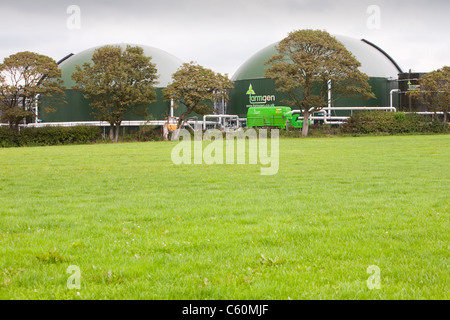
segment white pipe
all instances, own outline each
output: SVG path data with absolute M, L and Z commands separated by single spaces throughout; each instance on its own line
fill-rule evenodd
M 313 113 L 323 113 L 323 116 L 310 116 L 311 121 L 312 120 L 319 119 L 323 120 L 325 124 L 343 124 L 343 122 L 329 121 L 330 120 L 343 120 L 348 119 L 348 115 L 347 117 L 343 116 L 339 117 L 340 116 L 331 116 L 331 110 L 388 110 L 396 112 L 396 108 L 392 106 L 388 107 L 335 107 L 327 106 L 329 107 L 325 108 Z M 289 113 L 294 114 L 300 113 L 303 111 L 299 110 L 293 110 Z M 312 112 L 314 108 L 312 108 L 308 111 Z M 327 115 L 327 111 L 328 109 L 328 113 Z
M 335 110 L 396 110 L 396 108 L 394 107 L 333 107 L 330 109 Z
M 403 112 L 406 114 L 410 113 L 417 114 L 429 115 L 436 114 L 444 114 L 444 112 Z M 450 113 L 450 111 L 448 112 L 446 113 Z
M 292 110 L 292 111 L 285 113 L 288 114 L 292 114 L 303 113 L 303 110 Z M 314 109 L 315 108 L 310 108 L 309 110 L 310 114 Z M 320 112 L 319 110 L 318 112 Z
M 331 117 L 331 102 L 332 98 L 331 85 L 331 80 L 332 79 L 328 80 L 328 116 Z
M 317 113 L 319 112 L 323 113 L 323 116 L 311 116 L 310 119 L 312 120 L 317 119 L 321 119 L 323 120 L 325 124 L 342 124 L 345 122 L 339 121 L 329 121 L 332 120 L 344 120 L 348 119 L 348 116 L 331 116 L 331 110 L 389 110 L 395 112 L 397 111 L 395 107 L 392 106 L 388 107 L 332 107 L 328 106 L 325 110 L 325 108 L 320 110 L 321 111 L 317 111 Z M 294 110 L 291 112 L 292 114 L 296 113 L 300 113 L 300 110 Z M 327 111 L 328 109 L 329 113 L 327 115 Z M 310 112 L 312 108 L 311 107 Z
M 29 123 L 23 127 L 46 127 L 50 126 L 61 127 L 84 126 L 96 126 L 105 127 L 110 126 L 109 122 L 101 121 L 81 121 L 77 122 L 63 122 Z M 161 120 L 155 120 L 153 121 L 122 121 L 121 126 L 132 126 L 153 125 L 163 125 L 167 123 L 167 121 Z
M 38 100 L 40 96 L 40 94 L 37 94 L 35 98 L 35 123 L 37 124 L 39 122 L 38 119 Z
M 170 116 L 173 117 L 174 111 L 174 103 L 173 99 L 171 99 L 170 106 Z
M 393 93 L 396 92 L 400 92 L 400 89 L 392 89 L 390 92 L 390 107 L 394 108 L 393 107 Z M 395 110 L 394 112 L 396 112 Z
M 227 119 L 225 118 L 232 119 L 236 119 L 237 121 L 237 125 L 239 129 L 240 122 L 239 121 L 239 117 L 236 115 L 225 115 L 221 114 L 223 115 L 204 115 L 203 118 L 203 130 L 206 130 L 206 118 L 215 118 L 219 119 L 219 123 L 220 123 L 222 127 L 222 119 Z
M 327 111 L 326 113 L 325 109 L 321 109 L 323 110 L 319 111 L 323 113 L 323 120 L 325 124 L 329 124 L 330 122 L 328 120 L 331 120 L 331 107 L 329 106 L 328 108 L 330 113 L 329 118 L 330 119 L 327 119 Z
M 335 110 L 387 110 L 396 111 L 396 108 L 391 106 L 387 107 L 330 107 L 324 108 L 318 111 L 316 111 L 313 113 L 320 112 L 325 112 L 328 110 L 326 109 Z M 301 113 L 304 111 L 300 110 L 292 110 L 291 112 L 292 114 L 297 113 Z M 310 112 L 314 110 L 314 108 L 312 108 L 308 110 L 310 111 Z
M 325 116 L 328 120 L 329 119 L 325 112 L 323 115 L 317 116 L 311 116 L 310 119 L 319 120 L 323 119 L 325 114 Z M 332 116 L 331 119 L 334 120 L 344 120 L 348 119 L 348 117 L 342 116 Z M 305 118 L 301 117 L 299 117 L 297 118 L 302 120 Z

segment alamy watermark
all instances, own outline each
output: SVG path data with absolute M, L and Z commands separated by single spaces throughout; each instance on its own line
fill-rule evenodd
M 200 130 L 195 130 L 193 138 L 187 129 L 180 129 L 180 136 L 183 139 L 173 148 L 171 156 L 172 162 L 177 165 L 184 164 L 247 164 L 247 157 L 250 165 L 262 164 L 260 175 L 274 175 L 278 172 L 279 166 L 279 129 L 272 129 L 268 138 L 268 129 L 260 129 L 258 132 L 254 129 L 230 131 L 225 133 L 218 130 L 208 130 L 204 133 Z M 203 141 L 210 142 L 203 149 Z M 268 146 L 270 141 L 270 153 Z M 247 137 L 248 139 L 248 151 L 247 148 Z
M 367 279 L 367 286 L 370 290 L 377 289 L 381 289 L 381 284 L 380 269 L 379 267 L 375 265 L 372 265 L 367 268 L 367 273 L 372 275 Z
M 369 16 L 366 22 L 367 28 L 370 30 L 377 30 L 381 29 L 381 10 L 380 6 L 376 5 L 369 5 L 366 11 Z
M 76 289 L 80 289 L 81 287 L 81 271 L 79 267 L 75 265 L 72 265 L 67 268 L 66 272 L 71 275 L 68 277 L 67 282 L 67 288 L 70 290 Z
M 69 30 L 80 30 L 81 28 L 81 10 L 79 6 L 77 5 L 71 5 L 67 7 L 66 12 L 69 16 L 66 21 L 66 25 Z

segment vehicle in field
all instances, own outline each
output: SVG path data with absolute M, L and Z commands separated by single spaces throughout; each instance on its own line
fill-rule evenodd
M 290 107 L 282 106 L 278 106 L 274 107 L 252 107 L 248 109 L 247 118 L 247 128 L 260 127 L 275 127 L 281 129 L 286 129 L 286 127 L 299 128 L 303 128 L 303 120 L 298 118 L 303 116 L 299 113 L 293 113 Z

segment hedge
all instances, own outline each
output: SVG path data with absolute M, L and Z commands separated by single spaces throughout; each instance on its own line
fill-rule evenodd
M 100 128 L 91 126 L 76 126 L 72 127 L 52 127 L 30 128 L 21 129 L 19 133 L 17 133 L 7 127 L 0 127 L 0 147 L 32 146 L 68 145 L 69 144 L 84 144 L 91 143 L 101 138 L 101 132 Z
M 428 116 L 411 113 L 406 114 L 402 112 L 389 112 L 378 110 L 375 111 L 363 111 L 357 112 L 348 118 L 342 127 L 342 132 L 347 133 L 362 134 L 385 133 L 390 134 L 413 133 L 444 133 L 448 131 L 448 125 L 440 121 L 434 121 Z

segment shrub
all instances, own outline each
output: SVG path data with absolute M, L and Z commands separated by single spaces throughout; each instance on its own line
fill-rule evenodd
M 447 132 L 447 128 L 446 124 L 438 121 L 433 121 L 428 117 L 422 115 L 411 113 L 406 114 L 402 112 L 395 113 L 377 110 L 378 111 L 363 111 L 355 113 L 347 119 L 342 127 L 342 133 L 363 134 L 384 133 L 388 134 L 411 133 L 425 133 L 429 132 L 438 133 L 442 133 Z
M 7 147 L 12 147 L 17 146 L 17 136 L 13 130 L 12 130 L 8 127 L 0 127 L 0 147 L 4 148 Z
M 0 128 L 0 147 L 27 146 L 38 146 L 59 145 L 92 143 L 101 137 L 101 131 L 99 127 L 81 126 L 74 127 L 53 127 L 31 128 L 24 128 L 18 134 L 8 128 Z
M 136 141 L 140 142 L 155 141 L 162 141 L 163 139 L 162 134 L 160 129 L 154 126 L 140 126 L 138 131 L 122 138 L 121 141 Z
M 279 132 L 279 136 L 283 138 L 300 138 L 302 137 L 302 133 L 300 129 L 294 129 L 290 128 L 289 130 L 280 130 Z

